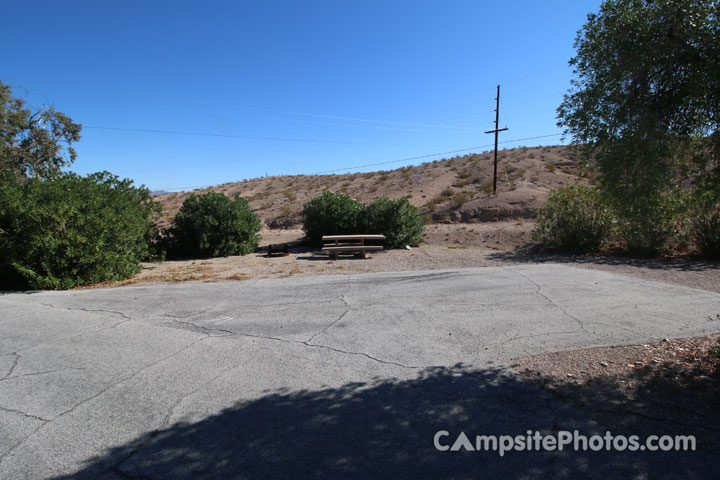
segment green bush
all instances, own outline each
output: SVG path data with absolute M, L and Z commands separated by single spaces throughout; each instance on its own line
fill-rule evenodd
M 610 232 L 611 217 L 600 193 L 596 190 L 582 185 L 565 187 L 551 193 L 547 202 L 537 213 L 537 223 L 533 233 L 533 239 L 541 244 L 543 249 L 551 251 L 561 251 L 579 253 L 586 253 L 598 251 Z
M 616 228 L 619 235 L 625 242 L 628 253 L 634 256 L 646 257 L 657 255 L 666 249 L 671 249 L 682 238 L 683 226 L 687 213 L 687 196 L 685 192 L 678 191 L 674 192 L 652 193 L 642 197 L 630 195 L 624 196 L 612 195 L 613 211 L 617 219 Z
M 421 243 L 426 223 L 406 197 L 393 200 L 383 197 L 368 205 L 359 202 L 346 195 L 326 191 L 305 204 L 302 211 L 303 227 L 309 244 L 316 246 L 322 245 L 322 235 L 375 234 L 382 234 L 386 236 L 385 247 L 395 248 Z
M 85 284 L 129 278 L 142 269 L 139 262 L 149 254 L 148 240 L 152 227 L 151 216 L 160 209 L 151 199 L 148 189 L 134 187 L 131 180 L 121 180 L 106 171 L 82 177 L 72 173 L 55 172 L 43 180 L 18 179 L 9 175 L 0 176 L 0 289 L 66 289 Z
M 223 257 L 233 255 L 243 255 L 254 252 L 258 246 L 261 223 L 260 217 L 249 209 L 248 201 L 236 195 L 233 200 L 218 192 L 210 192 L 202 195 L 192 194 L 184 202 L 174 220 L 170 233 L 168 256 L 172 258 L 200 258 Z
M 342 235 L 359 233 L 360 219 L 365 209 L 364 205 L 347 195 L 327 191 L 305 203 L 302 211 L 303 227 L 308 243 L 314 246 L 322 246 L 322 235 Z
M 425 221 L 419 214 L 417 208 L 411 204 L 408 198 L 389 199 L 385 197 L 380 197 L 365 208 L 361 219 L 362 229 L 357 233 L 375 233 L 385 235 L 386 239 L 385 244 L 386 248 L 402 248 L 407 245 L 416 246 L 422 242 L 425 228 Z

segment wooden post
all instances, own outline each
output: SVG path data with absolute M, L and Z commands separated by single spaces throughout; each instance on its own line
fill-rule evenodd
M 494 159 L 493 182 L 493 194 L 496 194 L 497 176 L 497 165 L 498 143 L 498 133 L 501 131 L 505 131 L 509 128 L 498 129 L 499 115 L 500 86 L 499 84 L 497 87 L 496 107 L 495 111 L 496 115 L 495 122 L 495 129 L 490 131 L 485 131 L 486 134 L 490 133 L 494 133 L 495 137 L 494 148 Z

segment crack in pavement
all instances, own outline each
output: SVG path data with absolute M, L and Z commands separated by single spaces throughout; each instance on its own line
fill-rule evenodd
M 93 395 L 83 400 L 67 410 L 61 413 L 52 420 L 56 420 L 67 414 L 71 413 L 84 404 L 96 398 L 112 388 L 130 380 L 144 371 L 158 364 L 175 356 L 192 347 L 198 343 L 210 337 L 206 336 L 192 342 L 176 351 L 152 362 L 144 366 L 130 375 L 124 377 L 118 381 L 111 384 L 102 389 Z
M 380 359 L 363 352 L 348 351 L 325 345 L 311 343 L 307 340 L 302 341 L 285 339 L 278 337 L 267 336 L 234 331 L 234 335 L 280 342 L 294 344 L 299 344 L 308 347 L 325 349 L 339 353 L 349 355 L 362 356 L 379 363 L 397 366 L 402 368 L 411 369 L 418 369 L 425 368 L 424 366 L 406 365 L 390 361 Z
M 49 422 L 52 420 L 35 415 L 26 413 L 16 409 L 11 409 L 4 407 L 0 406 L 0 410 L 7 412 L 19 414 L 25 417 L 30 418 L 44 422 Z
M 5 453 L 0 459 L 0 463 L 13 451 L 19 447 L 32 436 L 34 435 L 47 425 L 56 421 L 62 417 L 73 412 L 78 408 L 103 394 L 109 390 L 133 378 L 148 369 L 183 352 L 209 337 L 205 336 L 174 352 L 144 366 L 130 375 L 126 376 L 119 380 L 108 385 L 89 397 L 82 400 L 67 410 L 61 413 L 52 419 L 46 419 L 30 415 L 26 415 L 39 420 L 43 420 L 45 423 L 39 427 L 17 444 Z M 23 412 L 15 411 L 18 413 L 23 414 Z M 0 409 L 7 410 L 1 407 Z
M 164 315 L 166 317 L 170 318 L 173 322 L 190 326 L 189 330 L 204 334 L 208 337 L 224 337 L 231 336 L 235 334 L 235 332 L 229 330 L 206 327 L 199 325 L 189 321 L 181 320 Z M 220 332 L 224 335 L 213 335 L 212 331 L 213 332 Z
M 306 342 L 311 342 L 315 338 L 320 335 L 325 333 L 336 324 L 342 320 L 351 310 L 351 309 L 348 303 L 345 299 L 345 293 L 336 299 L 340 299 L 346 306 L 346 310 L 335 320 L 329 324 L 320 331 L 312 335 Z
M 541 292 L 541 285 L 525 275 L 509 267 L 501 267 L 508 270 L 509 270 L 519 276 L 520 276 L 535 285 L 537 289 L 536 290 L 535 294 L 546 300 L 548 304 L 558 309 L 567 317 L 575 321 L 579 326 L 582 331 L 587 333 L 585 326 L 578 318 L 568 313 L 565 308 L 557 304 L 545 294 Z
M 268 307 L 277 306 L 286 306 L 303 305 L 310 304 L 314 305 L 321 304 L 326 304 L 331 303 L 337 300 L 337 298 L 333 298 L 328 300 L 306 301 L 300 302 L 287 302 L 277 303 L 255 304 L 242 304 L 243 308 L 248 307 L 261 307 L 270 306 Z
M 183 394 L 178 397 L 169 408 L 163 420 L 159 426 L 149 433 L 147 438 L 133 449 L 121 459 L 116 462 L 110 467 L 101 472 L 98 476 L 99 477 L 109 472 L 115 473 L 125 478 L 133 479 L 152 478 L 144 476 L 132 476 L 121 470 L 121 464 L 133 457 L 137 453 L 147 446 L 151 442 L 167 427 L 177 406 L 181 404 L 184 399 L 196 393 L 226 373 L 226 371 L 213 377 L 208 381 L 203 383 L 191 391 Z
M 10 454 L 25 442 L 25 441 L 36 433 L 50 421 L 44 421 L 34 429 L 25 437 L 10 448 L 2 455 L 0 455 L 0 466 L 6 458 L 10 456 Z M 38 417 L 39 420 L 43 420 L 41 419 Z M 20 412 L 15 412 L 18 413 Z
M 78 311 L 94 313 L 108 313 L 120 316 L 128 320 L 132 320 L 134 318 L 121 311 L 102 309 L 75 308 L 60 307 L 52 304 L 46 303 L 38 303 L 49 308 L 54 309 L 69 311 Z
M 17 351 L 16 352 L 12 352 L 2 356 L 10 355 L 14 355 L 15 357 L 11 366 L 7 374 L 3 376 L 0 380 L 4 380 L 10 377 L 17 366 L 19 361 L 21 357 Z
M 35 372 L 11 376 L 9 374 L 2 378 L 0 378 L 0 382 L 10 380 L 32 376 L 42 375 L 49 374 L 61 371 L 72 370 L 77 370 L 82 371 L 86 370 L 85 368 L 73 367 L 64 367 L 47 371 Z
M 120 321 L 107 327 L 100 328 L 84 333 L 80 333 L 63 337 L 57 338 L 44 342 L 42 342 L 32 346 L 18 350 L 14 353 L 24 352 L 38 348 L 46 345 L 64 341 L 70 339 L 74 339 L 83 337 L 91 335 L 108 330 L 114 329 L 119 326 L 132 321 L 138 321 L 142 320 L 146 318 L 153 318 L 151 317 L 140 317 L 138 318 L 133 318 Z

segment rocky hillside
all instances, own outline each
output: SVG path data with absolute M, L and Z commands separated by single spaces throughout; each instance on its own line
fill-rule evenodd
M 405 196 L 424 213 L 430 214 L 435 223 L 469 223 L 531 217 L 535 209 L 543 205 L 550 191 L 580 181 L 585 181 L 571 157 L 571 148 L 564 146 L 507 149 L 499 152 L 498 181 L 498 195 L 492 195 L 492 153 L 472 154 L 386 171 L 333 175 L 303 175 L 266 177 L 225 184 L 195 191 L 163 194 L 156 197 L 166 210 L 161 223 L 170 223 L 187 195 L 215 191 L 231 196 L 239 194 L 249 200 L 251 208 L 259 214 L 267 226 L 273 228 L 286 228 L 301 223 L 299 215 L 303 203 L 327 190 L 345 193 L 363 202 L 368 202 L 383 196 L 393 198 Z

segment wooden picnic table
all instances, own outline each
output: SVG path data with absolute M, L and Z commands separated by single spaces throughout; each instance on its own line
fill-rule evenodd
M 348 253 L 355 252 L 360 253 L 362 258 L 366 258 L 366 251 L 382 251 L 383 247 L 379 245 L 365 245 L 365 241 L 385 241 L 385 235 L 369 234 L 356 234 L 354 235 L 330 235 L 321 237 L 323 242 L 331 242 L 323 245 L 322 251 L 327 253 L 336 258 L 338 253 Z

